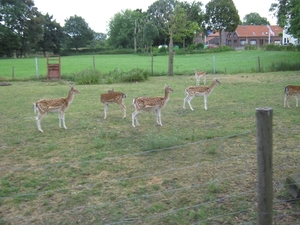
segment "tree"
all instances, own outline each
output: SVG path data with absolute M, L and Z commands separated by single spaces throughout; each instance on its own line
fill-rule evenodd
M 243 25 L 270 25 L 269 21 L 265 17 L 261 17 L 258 13 L 252 12 L 254 13 L 247 14 L 243 19 Z
M 71 48 L 73 48 L 71 47 L 75 48 L 77 52 L 79 47 L 84 47 L 91 43 L 91 42 L 94 38 L 94 31 L 92 31 L 88 25 L 82 17 L 75 15 L 76 16 L 71 16 L 70 18 L 65 20 L 65 24 L 64 29 L 65 33 L 68 35 L 69 39 L 68 43 Z
M 50 51 L 54 54 L 58 54 L 60 51 L 62 44 L 63 40 L 65 39 L 65 35 L 62 28 L 59 23 L 58 23 L 54 20 L 52 15 L 51 17 L 48 13 L 42 17 L 42 27 L 41 25 L 42 32 L 41 30 L 42 38 L 37 42 L 38 49 L 42 49 L 44 56 L 46 56 L 46 51 Z
M 200 30 L 197 30 L 203 33 L 203 23 L 205 18 L 204 17 L 204 11 L 203 13 L 202 8 L 203 4 L 200 2 L 195 2 L 195 1 L 191 3 L 185 2 L 181 2 L 182 6 L 186 11 L 187 17 L 189 21 L 195 22 L 197 23 Z M 194 31 L 189 35 L 187 36 L 182 40 L 183 42 L 183 47 L 185 50 L 185 44 L 192 44 L 195 36 L 193 35 L 196 35 Z M 202 27 L 202 31 L 201 29 Z
M 170 15 L 174 13 L 175 6 L 178 2 L 175 0 L 158 0 L 153 3 L 153 4 L 149 6 L 147 10 L 147 14 L 150 20 L 154 23 L 157 28 L 159 32 L 159 44 L 161 44 L 162 40 L 163 42 L 164 45 L 165 44 L 168 38 L 168 31 L 167 23 L 170 17 Z
M 279 2 L 277 3 L 273 3 L 271 6 L 269 11 L 273 13 L 276 18 L 277 16 L 277 24 L 282 27 L 286 28 L 288 33 L 292 35 L 297 38 L 299 38 L 300 36 L 300 1 L 298 0 L 276 0 Z
M 219 32 L 220 44 L 221 47 L 222 45 L 222 31 L 230 32 L 234 32 L 239 24 L 240 20 L 237 9 L 236 8 L 232 0 L 211 0 L 206 6 L 206 11 L 205 20 L 207 24 L 207 28 L 211 30 L 214 30 Z
M 187 13 L 186 11 L 179 2 L 172 0 L 158 0 L 149 7 L 147 12 L 149 13 L 151 19 L 161 32 L 165 34 L 169 39 L 169 54 L 168 71 L 168 75 L 173 75 L 173 68 L 174 54 L 173 50 L 174 40 L 181 40 L 190 35 L 195 33 L 194 32 L 199 29 L 198 23 L 188 20 Z
M 24 50 L 28 49 L 30 43 L 28 40 L 28 35 L 30 34 L 25 31 L 29 29 L 29 24 L 32 23 L 32 19 L 38 14 L 37 9 L 34 5 L 32 0 L 0 0 L 0 25 L 2 33 L 1 36 L 0 45 L 4 47 L 3 51 L 7 56 L 12 57 L 15 51 L 19 57 L 23 55 Z M 34 32 L 30 33 L 33 34 Z
M 143 14 L 138 10 L 133 11 L 128 9 L 126 10 L 121 12 L 114 15 L 114 16 L 109 22 L 108 43 L 112 46 L 116 48 L 122 47 L 123 48 L 133 48 L 134 46 L 134 41 L 133 43 L 135 33 L 134 31 L 136 27 L 136 21 L 141 20 L 139 19 L 143 18 Z
M 147 46 L 148 47 L 153 45 L 153 40 L 159 35 L 158 30 L 154 24 L 154 23 L 150 21 L 151 22 L 146 23 L 144 27 L 143 36 L 144 41 Z

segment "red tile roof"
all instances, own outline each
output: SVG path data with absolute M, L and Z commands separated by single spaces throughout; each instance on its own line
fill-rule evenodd
M 264 25 L 239 25 L 236 30 L 237 35 L 240 37 L 252 37 L 257 36 L 268 37 L 269 35 L 269 30 L 268 26 Z M 279 33 L 284 31 L 283 30 L 281 27 L 280 27 L 276 25 L 271 25 L 270 27 L 274 34 L 274 36 L 278 36 Z

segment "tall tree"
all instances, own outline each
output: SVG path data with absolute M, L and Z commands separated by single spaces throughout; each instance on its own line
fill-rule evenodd
M 204 22 L 203 24 L 205 18 L 204 15 L 205 15 L 202 9 L 203 4 L 200 2 L 193 1 L 192 3 L 184 2 L 181 3 L 183 8 L 186 10 L 188 20 L 197 23 L 199 28 L 201 29 L 198 31 L 203 33 L 204 30 L 202 28 L 204 24 Z M 196 34 L 194 32 L 189 35 L 190 36 L 185 36 L 183 40 L 183 48 L 185 48 L 185 44 L 189 44 L 193 43 L 194 39 Z
M 206 10 L 205 21 L 206 21 L 208 29 L 218 31 L 219 33 L 220 46 L 222 46 L 222 33 L 223 31 L 230 32 L 234 32 L 239 24 L 240 20 L 237 9 L 236 8 L 232 0 L 212 0 L 205 5 Z
M 65 33 L 68 35 L 69 39 L 68 44 L 69 42 L 69 47 L 74 48 L 75 48 L 77 52 L 79 47 L 86 47 L 94 38 L 94 32 L 85 21 L 82 17 L 75 15 L 76 16 L 71 16 L 70 18 L 65 20 L 65 24 L 64 29 Z
M 147 47 L 152 47 L 153 43 L 153 40 L 159 35 L 157 27 L 155 26 L 153 22 L 149 21 L 149 22 L 145 24 L 143 32 L 143 38 L 145 43 Z
M 273 3 L 271 6 L 269 11 L 273 13 L 276 18 L 277 16 L 277 24 L 282 27 L 286 28 L 289 34 L 290 34 L 296 38 L 300 38 L 300 1 L 298 0 L 277 0 L 277 3 Z
M 179 2 L 172 0 L 158 0 L 149 7 L 147 12 L 150 16 L 150 18 L 162 33 L 164 33 L 169 39 L 169 54 L 168 71 L 168 75 L 173 75 L 173 70 L 174 52 L 173 50 L 174 40 L 182 40 L 185 36 L 189 36 L 192 33 L 199 29 L 198 24 L 189 20 L 187 16 L 187 12 L 182 6 Z
M 53 54 L 57 54 L 59 53 L 62 46 L 63 40 L 65 39 L 65 35 L 62 28 L 59 23 L 58 23 L 54 20 L 52 15 L 51 17 L 48 13 L 42 17 L 42 21 L 41 32 L 42 38 L 37 42 L 38 49 L 42 49 L 44 56 L 46 56 L 46 52 L 52 52 Z
M 36 16 L 38 8 L 34 7 L 34 2 L 31 0 L 0 0 L 0 24 L 2 32 L 1 45 L 5 46 L 7 56 L 11 57 L 15 51 L 19 56 L 22 56 L 24 51 L 29 45 L 28 37 L 26 33 L 26 29 L 27 31 L 31 22 L 32 24 L 32 19 Z
M 270 25 L 269 21 L 265 17 L 261 17 L 258 13 L 253 12 L 248 14 L 243 18 L 243 25 Z
M 148 7 L 147 12 L 148 15 L 150 20 L 154 23 L 157 28 L 159 32 L 159 39 L 164 42 L 164 45 L 166 43 L 167 39 L 169 39 L 168 35 L 168 31 L 167 23 L 170 17 L 170 15 L 174 13 L 175 5 L 179 2 L 176 0 L 158 0 Z
M 120 47 L 127 48 L 134 48 L 134 38 L 135 33 L 136 23 L 139 20 L 143 17 L 143 14 L 138 10 L 133 11 L 129 9 L 124 10 L 126 11 L 122 11 L 114 15 L 114 16 L 109 22 L 108 43 L 114 47 L 116 48 Z

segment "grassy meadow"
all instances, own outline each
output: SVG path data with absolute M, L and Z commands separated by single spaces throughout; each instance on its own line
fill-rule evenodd
M 221 81 L 208 99 L 208 110 L 204 111 L 203 97 L 194 98 L 192 102 L 195 111 L 182 108 L 185 88 L 196 83 L 193 75 L 151 77 L 145 82 L 104 85 L 80 85 L 74 86 L 80 91 L 66 113 L 66 122 L 67 130 L 59 128 L 57 114 L 49 114 L 44 117 L 41 123 L 44 134 L 37 131 L 32 103 L 42 98 L 53 98 L 67 96 L 69 82 L 11 81 L 11 86 L 0 87 L 1 101 L 0 128 L 0 224 L 168 224 L 257 224 L 257 173 L 256 150 L 256 129 L 255 110 L 261 107 L 271 107 L 273 111 L 273 171 L 274 196 L 273 219 L 274 224 L 299 224 L 300 201 L 289 201 L 291 197 L 284 187 L 285 178 L 291 174 L 299 173 L 299 137 L 300 125 L 299 108 L 295 108 L 295 97 L 290 99 L 291 108 L 283 108 L 284 87 L 289 84 L 299 84 L 300 71 L 290 72 L 250 73 L 208 75 L 207 82 L 209 86 L 215 76 Z M 141 126 L 135 128 L 131 127 L 132 99 L 139 96 L 163 96 L 164 83 L 169 85 L 175 90 L 170 95 L 170 100 L 162 111 L 162 127 L 156 125 L 154 113 L 141 112 L 139 119 Z M 109 105 L 107 120 L 103 119 L 103 106 L 99 100 L 100 94 L 112 89 L 126 93 L 127 119 L 122 119 L 122 110 L 116 105 Z M 75 68 L 68 67 L 68 73 L 84 68 L 92 57 L 81 57 L 82 64 L 73 63 Z M 175 66 L 177 71 L 190 71 L 194 67 L 200 67 L 200 62 L 186 67 L 183 62 L 180 68 Z M 255 67 L 255 58 L 252 65 L 245 68 L 239 63 L 240 70 L 248 70 Z M 62 62 L 66 70 L 67 60 L 75 57 L 65 57 Z M 197 56 L 179 56 L 187 60 Z M 128 68 L 121 61 L 117 66 Z M 147 66 L 139 61 L 136 66 Z M 209 56 L 198 55 L 199 59 L 206 56 L 209 62 Z M 146 57 L 135 57 L 147 61 Z M 23 75 L 32 73 L 28 69 Z
M 193 69 L 206 70 L 208 74 L 214 72 L 222 74 L 252 73 L 258 71 L 258 57 L 260 60 L 260 66 L 261 72 L 268 72 L 273 71 L 272 66 L 285 62 L 294 64 L 300 62 L 300 54 L 297 52 L 275 51 L 266 51 L 257 50 L 253 51 L 238 51 L 200 54 L 180 55 L 175 55 L 174 60 L 174 75 L 190 75 L 194 73 Z M 116 69 L 119 69 L 126 72 L 134 68 L 138 68 L 151 71 L 151 56 L 127 55 L 81 55 L 75 56 L 61 57 L 61 71 L 62 77 L 76 73 L 88 69 L 92 70 L 95 69 L 103 73 L 107 73 Z M 24 58 L 20 59 L 4 59 L 0 60 L 0 80 L 11 79 L 24 79 L 40 77 L 45 78 L 47 74 L 46 58 L 37 58 L 37 71 L 36 68 L 35 58 Z M 153 59 L 153 69 L 154 75 L 166 75 L 168 70 L 168 55 L 163 56 L 155 56 Z

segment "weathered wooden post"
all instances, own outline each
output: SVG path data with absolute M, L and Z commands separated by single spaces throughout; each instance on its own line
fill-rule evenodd
M 272 225 L 272 219 L 273 197 L 273 186 L 272 179 L 273 181 L 272 170 L 272 124 L 273 110 L 270 108 L 257 108 L 256 111 L 257 138 L 257 152 L 258 174 L 258 225 Z

